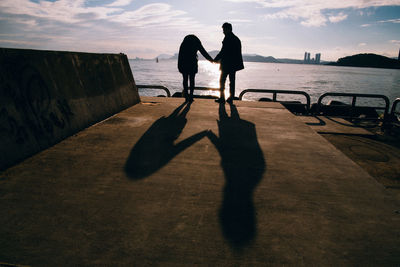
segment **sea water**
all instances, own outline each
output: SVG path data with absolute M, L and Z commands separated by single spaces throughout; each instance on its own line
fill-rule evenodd
M 264 89 L 304 91 L 310 95 L 312 103 L 316 103 L 321 95 L 328 92 L 374 94 L 379 94 L 387 96 L 391 103 L 400 96 L 400 69 L 388 69 L 345 67 L 321 65 L 291 64 L 245 62 L 245 69 L 236 73 L 236 97 L 245 89 Z M 143 60 L 129 60 L 136 84 L 145 85 L 162 85 L 166 87 L 173 93 L 182 91 L 182 75 L 178 72 L 176 60 L 160 60 L 160 62 Z M 196 76 L 196 86 L 219 88 L 219 65 L 204 61 L 199 61 L 199 70 Z M 384 106 L 384 101 L 377 99 L 357 99 L 357 105 L 373 105 Z M 271 94 L 261 94 L 249 93 L 244 95 L 243 100 L 257 100 L 262 97 L 272 98 Z M 305 102 L 305 97 L 293 95 L 278 95 L 278 100 L 289 100 Z M 140 89 L 138 94 L 148 96 L 163 95 L 162 91 L 158 92 L 153 90 Z M 195 94 L 208 94 L 219 95 L 218 92 L 195 91 Z M 341 98 L 342 102 L 350 102 L 350 98 Z M 227 81 L 226 90 L 229 90 L 229 81 Z

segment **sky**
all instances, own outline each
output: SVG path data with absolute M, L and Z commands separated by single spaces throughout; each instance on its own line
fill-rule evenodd
M 243 53 L 283 58 L 302 59 L 306 50 L 313 58 L 316 53 L 322 53 L 321 59 L 327 61 L 335 61 L 339 58 L 360 53 L 374 53 L 391 57 L 398 57 L 400 45 L 400 0 L 199 0 L 195 1 L 185 0 L 151 1 L 129 0 L 0 0 L 0 47 L 107 53 L 125 53 L 130 58 L 154 58 L 161 54 L 176 54 L 185 35 L 194 34 L 198 36 L 207 51 L 221 50 L 223 35 L 221 25 L 225 22 L 230 22 L 233 26 L 233 32 L 241 39 Z

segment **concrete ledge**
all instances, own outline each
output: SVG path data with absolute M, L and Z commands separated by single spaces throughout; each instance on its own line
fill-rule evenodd
M 89 126 L 139 102 L 140 100 L 126 55 L 120 54 L 100 54 L 13 49 L 0 48 L 0 169 L 3 169 L 62 140 L 67 137 Z
M 360 167 L 307 125 L 277 103 L 235 102 L 235 106 L 226 105 L 222 108 L 212 100 L 196 99 L 192 106 L 182 106 L 183 99 L 171 98 L 143 98 L 143 102 L 121 112 L 0 173 L 0 262 L 38 266 L 186 266 L 190 265 L 213 266 L 396 266 L 400 263 L 400 240 L 398 235 L 400 222 L 399 203 L 388 191 Z M 145 172 L 136 172 L 133 167 L 148 167 Z

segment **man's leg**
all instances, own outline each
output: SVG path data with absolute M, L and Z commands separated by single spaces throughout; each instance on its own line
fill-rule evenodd
M 234 98 L 235 94 L 235 79 L 236 73 L 235 71 L 230 73 L 229 73 L 230 89 L 230 97 L 228 98 L 228 102 L 232 102 Z
M 225 85 L 228 74 L 229 73 L 226 73 L 222 71 L 221 70 L 220 81 L 220 98 L 219 100 L 223 102 L 225 101 Z

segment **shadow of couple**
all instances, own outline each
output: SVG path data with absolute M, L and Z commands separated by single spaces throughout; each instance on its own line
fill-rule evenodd
M 134 146 L 125 165 L 125 171 L 130 178 L 135 180 L 145 178 L 161 168 L 177 155 L 204 137 L 208 137 L 217 149 L 221 158 L 221 164 L 225 177 L 225 185 L 223 191 L 223 198 L 221 207 L 219 211 L 219 217 L 223 235 L 235 248 L 240 248 L 250 243 L 256 235 L 256 215 L 253 200 L 253 191 L 262 178 L 266 168 L 265 160 L 257 138 L 255 125 L 248 121 L 241 119 L 236 106 L 230 103 L 231 116 L 228 116 L 224 103 L 219 105 L 218 136 L 210 130 L 206 130 L 193 135 L 178 143 L 174 143 L 183 130 L 187 122 L 186 116 L 192 103 L 183 103 L 167 117 L 162 117 L 155 121 Z

